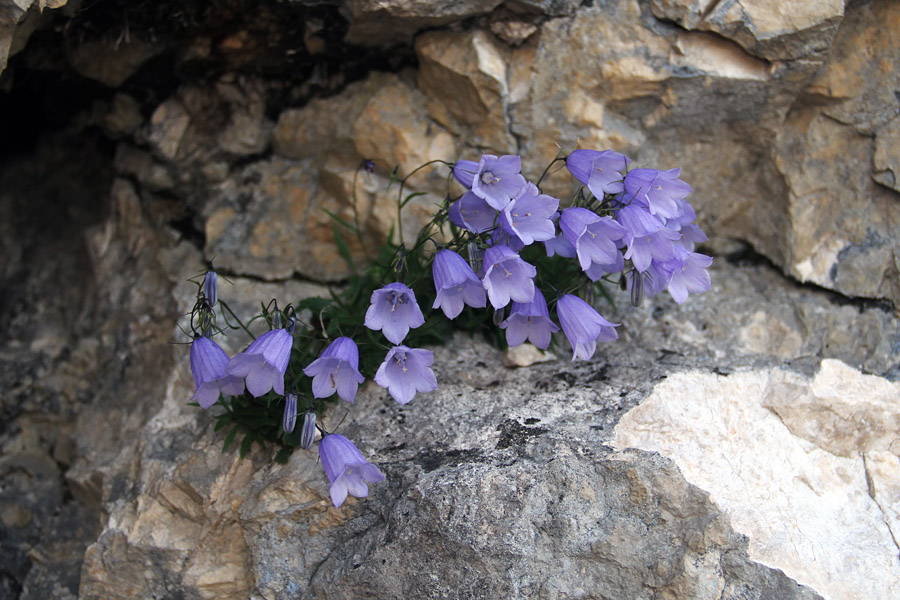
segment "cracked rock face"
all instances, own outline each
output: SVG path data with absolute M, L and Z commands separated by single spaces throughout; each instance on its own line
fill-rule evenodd
M 789 9 L 777 2 L 511 0 L 506 2 L 249 2 L 175 3 L 0 0 L 0 97 L 0 205 L 0 352 L 7 366 L 0 378 L 0 597 L 21 598 L 675 598 L 889 598 L 898 585 L 896 533 L 900 516 L 896 397 L 900 373 L 900 204 L 898 200 L 897 3 L 817 1 Z M 296 302 L 351 272 L 336 248 L 332 214 L 363 231 L 343 238 L 352 257 L 363 262 L 392 231 L 397 189 L 387 187 L 395 164 L 403 174 L 422 161 L 519 152 L 532 179 L 557 155 L 557 145 L 625 151 L 641 166 L 681 167 L 715 259 L 712 290 L 679 307 L 665 296 L 636 309 L 616 295 L 620 338 L 589 364 L 570 364 L 568 347 L 505 355 L 461 335 L 435 352 L 440 389 L 401 408 L 375 386 L 366 387 L 341 428 L 388 477 L 365 498 L 334 509 L 314 453 L 296 453 L 286 466 L 272 464 L 272 448 L 255 448 L 246 460 L 224 453 L 210 416 L 185 405 L 192 391 L 183 334 L 172 325 L 192 306 L 190 279 L 212 258 L 233 283 L 219 290 L 243 317 L 269 298 Z M 410 241 L 437 201 L 461 191 L 436 168 L 412 177 L 402 234 Z M 568 178 L 552 174 L 542 182 L 547 193 L 571 195 Z M 367 158 L 377 163 L 373 174 L 358 171 Z M 344 415 L 337 409 L 324 417 L 333 427 Z M 232 353 L 245 341 L 235 336 L 224 343 Z

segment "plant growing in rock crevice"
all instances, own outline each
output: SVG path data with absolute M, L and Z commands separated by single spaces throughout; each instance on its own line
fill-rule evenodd
M 384 478 L 347 438 L 327 431 L 316 416 L 335 396 L 353 403 L 359 383 L 371 378 L 401 405 L 439 386 L 432 368 L 433 354 L 420 347 L 444 342 L 454 329 L 481 333 L 498 346 L 529 342 L 546 349 L 560 328 L 550 315 L 553 308 L 575 359 L 590 360 L 598 343 L 617 340 L 616 326 L 596 311 L 594 298 L 602 297 L 613 306 L 604 284 L 618 284 L 630 290 L 633 304 L 667 289 L 676 303 L 709 289 L 710 257 L 694 252 L 695 244 L 706 240 L 686 199 L 692 188 L 679 178 L 680 170 L 629 169 L 630 159 L 616 151 L 577 150 L 555 158 L 534 184 L 521 175 L 521 157 L 485 155 L 478 161 L 463 160 L 445 165 L 466 191 L 454 199 L 448 194 L 410 247 L 388 240 L 370 267 L 351 277 L 346 287 L 329 298 L 308 298 L 282 308 L 273 300 L 259 313 L 270 328 L 231 360 L 211 338 L 217 332 L 215 306 L 221 303 L 227 329 L 250 331 L 218 297 L 215 272 L 207 271 L 191 315 L 191 361 L 196 387 L 194 399 L 205 409 L 218 402 L 217 430 L 228 427 L 225 450 L 239 433 L 244 437 L 239 449 L 243 456 L 253 443 L 275 442 L 282 446 L 275 459 L 283 462 L 296 447 L 310 448 L 317 429 L 322 435 L 319 452 L 331 485 L 332 501 L 338 507 L 348 495 L 367 496 L 367 484 Z M 540 184 L 553 165 L 561 162 L 582 186 L 562 211 L 559 199 L 541 193 Z M 339 252 L 351 262 L 341 231 L 361 237 L 359 226 L 334 217 Z M 397 201 L 398 239 L 403 240 L 401 211 L 417 193 L 403 194 L 408 175 L 399 181 Z M 420 308 L 431 304 L 432 312 L 426 316 Z M 294 427 L 300 410 L 304 426 Z M 359 168 L 372 170 L 369 161 Z M 446 319 L 433 312 L 439 307 Z

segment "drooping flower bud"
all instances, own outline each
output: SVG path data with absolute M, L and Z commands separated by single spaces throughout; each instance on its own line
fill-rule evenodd
M 292 393 L 288 393 L 285 397 L 285 407 L 283 417 L 282 427 L 285 433 L 290 433 L 294 430 L 297 417 L 297 396 Z
M 204 292 L 209 306 L 214 307 L 217 302 L 217 273 L 212 270 L 207 270 L 204 280 Z
M 308 449 L 312 446 L 316 433 L 316 413 L 312 411 L 307 411 L 304 415 L 304 420 L 301 434 L 300 445 L 301 449 Z
M 643 297 L 643 274 L 635 270 L 633 270 L 631 274 L 631 303 L 634 307 L 638 307 L 641 305 Z

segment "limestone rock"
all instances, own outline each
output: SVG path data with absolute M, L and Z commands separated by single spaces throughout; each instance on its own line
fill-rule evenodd
M 464 32 L 466 33 L 435 32 L 420 36 L 415 43 L 420 64 L 418 86 L 429 98 L 429 110 L 440 123 L 463 138 L 467 144 L 489 148 L 496 154 L 509 154 L 516 148 L 515 141 L 511 135 L 506 111 L 510 95 L 508 69 L 509 58 L 492 35 L 484 31 Z
M 9 57 L 15 54 L 23 48 L 28 38 L 37 26 L 36 19 L 36 13 L 43 12 L 44 8 L 53 9 L 63 7 L 68 0 L 13 0 L 1 0 L 0 5 L 0 74 L 5 70 Z
M 161 46 L 148 42 L 135 40 L 126 42 L 113 44 L 106 41 L 86 42 L 75 47 L 69 56 L 69 60 L 74 70 L 85 77 L 98 81 L 112 88 L 118 88 L 130 77 L 135 74 L 142 64 L 164 50 Z
M 768 60 L 792 60 L 806 57 L 827 51 L 832 37 L 841 21 L 844 13 L 844 3 L 839 0 L 823 0 L 787 6 L 776 0 L 741 0 L 725 3 L 708 0 L 653 0 L 652 7 L 655 16 L 676 21 L 684 28 L 708 30 L 735 41 L 752 54 Z
M 675 374 L 656 387 L 648 400 L 625 415 L 616 428 L 616 448 L 632 447 L 655 451 L 676 461 L 687 480 L 710 492 L 712 500 L 730 516 L 736 530 L 745 533 L 750 541 L 749 553 L 757 561 L 775 567 L 828 598 L 893 597 L 900 584 L 900 570 L 896 563 L 896 533 L 889 527 L 894 514 L 887 515 L 871 495 L 864 454 L 875 449 L 883 454 L 889 442 L 877 429 L 869 442 L 868 421 L 873 420 L 889 427 L 900 417 L 896 404 L 886 400 L 898 396 L 898 386 L 876 377 L 862 375 L 827 360 L 814 380 L 775 369 L 744 372 L 723 376 L 693 371 Z M 813 415 L 821 428 L 803 420 Z M 834 409 L 838 414 L 824 416 Z
M 408 42 L 418 30 L 442 25 L 491 12 L 496 7 L 501 4 L 503 0 L 470 0 L 454 1 L 442 0 L 438 2 L 423 0 L 350 0 L 345 8 L 351 23 L 346 38 L 350 43 L 367 45 L 390 44 Z
M 900 8 L 895 3 L 880 1 L 860 4 L 849 11 L 834 41 L 829 58 L 810 86 L 809 93 L 828 98 L 830 106 L 823 107 L 823 112 L 832 118 L 852 126 L 861 133 L 870 135 L 898 114 L 898 100 L 893 91 L 900 89 L 900 75 L 894 67 L 900 60 L 900 45 L 890 33 L 900 25 Z
M 876 185 L 869 172 L 856 163 L 843 160 L 848 156 L 858 157 L 870 166 L 874 150 L 872 140 L 812 109 L 796 112 L 787 122 L 777 142 L 776 161 L 789 187 L 787 217 L 792 224 L 788 237 L 788 268 L 797 278 L 858 296 L 889 298 L 898 302 L 897 259 L 900 254 L 900 208 L 895 193 Z
M 894 118 L 877 131 L 874 160 L 874 171 L 873 178 L 883 186 L 891 188 L 895 191 L 900 192 L 900 146 L 900 119 Z

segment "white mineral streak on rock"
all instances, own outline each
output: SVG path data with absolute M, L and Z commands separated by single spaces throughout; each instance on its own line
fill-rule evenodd
M 856 600 L 862 598 L 900 598 L 900 567 L 897 556 L 900 464 L 896 455 L 900 441 L 892 444 L 887 429 L 898 430 L 900 386 L 874 376 L 863 375 L 835 360 L 824 360 L 819 374 L 812 380 L 776 369 L 721 376 L 703 372 L 676 373 L 655 387 L 650 397 L 622 418 L 616 430 L 615 445 L 655 451 L 676 461 L 687 480 L 710 493 L 714 501 L 729 514 L 736 530 L 748 535 L 750 558 L 779 569 L 831 600 Z

